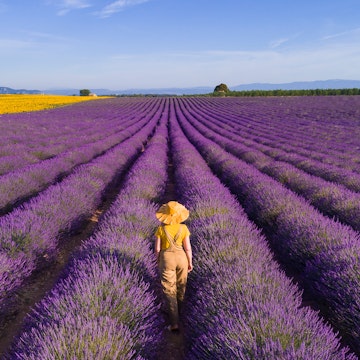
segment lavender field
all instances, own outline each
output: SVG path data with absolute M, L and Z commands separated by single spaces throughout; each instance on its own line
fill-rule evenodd
M 179 200 L 190 210 L 190 218 L 186 222 L 191 232 L 194 256 L 194 270 L 190 275 L 182 319 L 181 344 L 173 359 L 351 359 L 360 357 L 360 97 L 356 96 L 250 98 L 170 97 L 114 98 L 76 104 L 56 109 L 27 113 L 1 115 L 0 124 L 0 359 L 170 359 L 171 348 L 165 331 L 166 317 L 161 311 L 162 301 L 153 249 L 153 236 L 157 223 L 154 212 L 166 200 Z M 80 245 L 73 248 L 57 279 L 30 308 L 11 338 L 6 339 L 13 314 L 18 311 L 17 302 L 25 288 L 31 285 L 35 276 L 50 270 L 74 235 L 83 233 L 84 226 L 102 212 L 93 231 L 82 236 Z

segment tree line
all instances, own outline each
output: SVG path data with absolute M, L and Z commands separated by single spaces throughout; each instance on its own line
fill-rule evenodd
M 313 89 L 291 90 L 276 89 L 274 90 L 253 90 L 233 91 L 229 90 L 225 84 L 221 84 L 216 86 L 212 95 L 215 96 L 243 96 L 247 97 L 256 96 L 300 96 L 339 95 L 360 95 L 360 88 L 329 89 Z

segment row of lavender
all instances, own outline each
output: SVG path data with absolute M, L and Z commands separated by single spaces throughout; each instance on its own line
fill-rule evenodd
M 209 102 L 196 100 L 197 106 L 205 105 L 204 110 L 208 112 L 210 107 L 215 108 L 217 113 L 221 113 L 225 119 L 232 119 L 232 127 L 244 133 L 262 143 L 268 145 L 318 160 L 336 164 L 342 167 L 350 167 L 356 165 L 359 170 L 359 162 L 357 158 L 357 150 L 360 146 L 359 141 L 360 136 L 358 123 L 359 119 L 359 100 L 355 97 L 337 97 L 336 99 L 327 97 L 317 97 L 313 99 L 307 98 L 240 99 L 242 100 L 229 99 L 222 101 L 213 102 L 211 107 Z
M 190 348 L 187 358 L 199 359 L 258 358 L 357 359 L 344 349 L 339 350 L 339 341 L 329 327 L 323 324 L 316 314 L 307 308 L 300 308 L 301 294 L 280 271 L 272 259 L 264 238 L 248 219 L 233 197 L 213 175 L 200 156 L 184 137 L 176 123 L 172 107 L 172 152 L 176 165 L 176 177 L 182 198 L 191 210 L 191 228 L 196 260 L 195 277 L 189 284 L 186 318 Z M 166 136 L 162 122 L 154 138 L 128 175 L 123 189 L 108 213 L 103 218 L 95 235 L 85 243 L 68 268 L 65 276 L 29 317 L 26 330 L 17 341 L 8 359 L 49 359 L 53 357 L 86 359 L 120 358 L 125 359 L 156 358 L 155 348 L 159 341 L 158 301 L 151 290 L 155 280 L 154 265 L 149 244 L 156 224 L 154 202 L 163 194 L 166 175 Z M 168 116 L 165 110 L 163 119 Z
M 164 193 L 167 175 L 167 133 L 168 107 L 165 107 L 155 134 L 140 157 L 127 174 L 123 187 L 109 210 L 100 220 L 98 228 L 92 237 L 85 241 L 68 266 L 63 277 L 49 294 L 36 307 L 28 317 L 25 331 L 21 334 L 13 348 L 6 358 L 11 359 L 50 359 L 54 358 L 69 359 L 156 359 L 156 348 L 160 342 L 162 320 L 159 316 L 159 300 L 155 294 L 156 273 L 152 247 L 153 235 L 157 220 L 154 215 L 157 207 L 154 202 L 158 202 Z
M 263 109 L 259 106 L 253 116 L 244 119 L 240 110 L 228 112 L 223 107 L 219 106 L 219 108 L 212 108 L 210 114 L 212 119 L 216 121 L 221 127 L 226 127 L 243 138 L 242 142 L 247 145 L 248 144 L 276 159 L 290 162 L 306 171 L 313 172 L 317 175 L 322 176 L 321 173 L 328 179 L 332 176 L 333 178 L 337 176 L 337 180 L 341 181 L 341 176 L 344 177 L 352 176 L 352 172 L 359 173 L 360 169 L 360 165 L 358 155 L 358 151 L 360 144 L 356 138 L 358 130 L 358 118 L 348 115 L 348 120 L 344 114 L 344 119 L 331 124 L 338 129 L 339 138 L 333 138 L 331 142 L 328 139 L 326 132 L 317 136 L 312 136 L 312 142 L 308 145 L 302 143 L 302 139 L 296 127 L 296 123 L 289 114 L 285 113 L 280 114 L 278 119 L 266 118 L 267 113 L 263 114 Z M 336 147 L 339 143 L 343 145 L 346 143 L 340 135 L 342 133 L 346 134 L 355 144 L 332 152 L 331 146 Z M 292 137 L 283 133 L 282 129 L 286 123 L 293 124 Z M 309 117 L 302 120 L 306 124 L 313 123 L 315 129 L 317 122 Z M 206 113 L 209 111 L 209 107 L 203 107 L 202 111 Z M 324 117 L 325 115 L 318 110 L 318 116 Z M 345 107 L 346 103 L 344 103 L 341 109 L 345 112 Z M 196 100 L 196 108 L 201 109 Z M 299 140 L 292 139 L 293 136 L 298 137 Z M 327 127 L 332 127 L 330 122 Z M 298 140 L 299 144 L 294 145 Z M 316 118 L 316 112 L 313 116 Z M 350 120 L 353 122 L 349 125 Z
M 172 152 L 176 166 L 175 173 L 182 202 L 188 206 L 191 212 L 190 222 L 195 258 L 195 266 L 189 284 L 184 312 L 188 331 L 187 336 L 190 349 L 186 359 L 347 359 L 356 359 L 355 355 L 351 354 L 345 349 L 340 349 L 340 344 L 331 328 L 320 319 L 316 312 L 307 307 L 301 307 L 301 292 L 284 274 L 273 259 L 265 238 L 248 218 L 236 199 L 213 174 L 202 157 L 186 138 L 176 122 L 176 116 L 180 119 L 184 116 L 178 107 L 176 114 L 172 114 L 171 132 Z
M 221 125 L 256 143 L 259 149 L 267 152 L 274 157 L 288 158 L 295 162 L 300 163 L 306 159 L 312 167 L 320 166 L 325 163 L 324 169 L 332 170 L 338 167 L 348 170 L 359 172 L 360 168 L 359 160 L 357 155 L 360 144 L 356 141 L 350 145 L 343 141 L 343 136 L 352 139 L 356 138 L 358 131 L 358 119 L 352 115 L 350 110 L 348 115 L 339 112 L 339 116 L 344 116 L 343 123 L 339 120 L 332 122 L 329 118 L 328 128 L 335 127 L 338 133 L 337 141 L 324 130 L 317 135 L 312 133 L 317 123 L 317 116 L 324 117 L 325 115 L 315 108 L 312 117 L 306 116 L 299 125 L 295 118 L 302 115 L 294 114 L 295 109 L 289 109 L 289 113 L 285 111 L 279 112 L 278 117 L 269 116 L 263 103 L 258 99 L 259 103 L 252 106 L 257 110 L 252 110 L 252 116 L 244 116 L 242 109 L 233 98 L 233 103 L 216 103 L 216 107 L 211 107 L 196 99 L 196 107 L 211 118 L 218 119 Z M 307 145 L 300 131 L 302 127 L 307 128 L 311 135 Z M 283 131 L 287 124 L 291 124 L 292 128 L 289 132 Z M 341 111 L 346 112 L 346 102 L 343 102 Z M 336 149 L 339 142 L 343 145 L 340 149 Z M 320 97 L 319 102 L 326 101 Z M 287 98 L 284 102 L 291 100 Z
M 115 131 L 119 131 L 125 128 L 120 122 L 132 119 L 136 103 L 131 104 L 124 100 L 117 103 L 110 99 L 105 99 L 88 105 L 81 103 L 75 104 L 61 108 L 27 113 L 19 113 L 0 115 L 0 174 L 15 170 L 29 164 L 52 158 L 62 153 L 90 143 L 96 142 L 109 136 Z M 111 111 L 104 111 L 104 107 L 107 107 Z M 5 169 L 6 165 L 10 166 L 8 170 Z
M 113 113 L 108 113 L 104 115 L 100 122 L 105 129 L 112 128 L 111 133 L 106 137 L 94 142 L 83 144 L 80 142 L 75 146 L 73 145 L 70 150 L 63 152 L 53 158 L 20 168 L 14 171 L 0 177 L 0 214 L 3 214 L 16 204 L 42 190 L 62 177 L 70 173 L 77 165 L 88 162 L 95 157 L 100 155 L 117 144 L 132 136 L 142 128 L 153 116 L 156 110 L 158 104 L 151 104 L 151 107 L 147 107 L 137 112 L 137 114 L 146 114 L 141 117 L 137 117 L 127 120 L 127 113 L 115 118 Z M 96 115 L 91 113 L 93 109 L 89 107 L 86 112 L 84 108 L 82 114 L 88 118 L 92 118 Z M 110 104 L 106 103 L 98 104 L 97 110 L 108 108 Z M 118 104 L 114 103 L 112 108 L 118 108 Z M 77 121 L 81 122 L 84 117 L 80 117 Z M 111 119 L 106 119 L 106 115 Z
M 207 117 L 193 107 L 189 106 L 182 106 L 184 112 L 193 126 L 202 134 L 209 139 L 213 140 L 229 152 L 252 165 L 262 172 L 269 175 L 306 199 L 323 213 L 329 216 L 334 216 L 344 223 L 349 225 L 359 232 L 360 228 L 360 193 L 352 191 L 343 185 L 333 182 L 327 181 L 314 175 L 309 174 L 284 161 L 275 160 L 271 157 L 256 149 L 256 142 L 247 141 L 248 145 L 244 145 L 244 138 L 232 131 L 225 128 L 219 124 L 215 124 L 213 118 Z M 339 174 L 343 182 L 355 180 L 352 185 L 357 184 L 360 192 L 360 175 L 356 174 L 352 177 L 344 175 L 343 170 Z
M 360 285 L 360 234 L 349 227 L 332 220 L 322 215 L 305 200 L 284 187 L 278 182 L 249 165 L 226 152 L 214 141 L 208 140 L 197 131 L 190 123 L 181 109 L 181 101 L 177 103 L 179 119 L 187 135 L 196 146 L 215 172 L 231 189 L 238 196 L 247 213 L 265 231 L 282 261 L 296 271 L 302 286 L 310 292 L 317 301 L 323 303 L 330 321 L 347 339 L 354 349 L 360 349 L 360 297 L 359 293 Z
M 57 109 L 27 113 L 4 114 L 0 116 L 0 175 L 20 168 L 26 165 L 39 162 L 45 159 L 51 158 L 64 152 L 86 144 L 96 142 L 109 136 L 114 132 L 124 128 L 119 121 L 119 114 L 124 120 L 131 119 L 138 104 L 133 100 L 127 99 L 117 103 L 109 99 L 89 104 L 81 103 L 66 107 Z M 103 111 L 106 104 L 109 111 Z M 147 102 L 141 105 L 147 107 Z
M 14 290 L 20 286 L 25 278 L 35 269 L 40 259 L 44 260 L 56 256 L 56 249 L 58 240 L 63 233 L 76 226 L 84 219 L 94 212 L 101 201 L 102 194 L 111 181 L 127 171 L 128 167 L 140 153 L 143 145 L 151 134 L 162 112 L 164 104 L 159 105 L 153 117 L 138 133 L 114 148 L 90 162 L 80 166 L 70 175 L 60 182 L 51 186 L 32 199 L 10 213 L 0 218 L 0 310 L 2 310 L 7 301 L 11 296 Z M 144 114 L 141 112 L 136 114 L 137 118 L 142 118 Z

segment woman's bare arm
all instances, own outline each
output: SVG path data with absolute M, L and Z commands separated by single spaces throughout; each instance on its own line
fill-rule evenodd
M 154 251 L 157 261 L 159 258 L 159 256 L 161 248 L 161 241 L 159 236 L 156 236 L 155 241 L 154 247 Z
M 188 235 L 183 241 L 183 247 L 187 257 L 188 261 L 188 270 L 189 272 L 193 270 L 192 257 L 192 250 L 190 241 L 190 237 Z

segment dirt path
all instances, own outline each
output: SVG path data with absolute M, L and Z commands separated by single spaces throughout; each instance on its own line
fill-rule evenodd
M 163 341 L 159 349 L 159 353 L 156 360 L 181 360 L 185 359 L 185 349 L 184 334 L 184 330 L 180 327 L 180 332 L 171 332 L 167 330 L 164 330 Z
M 181 360 L 185 359 L 185 347 L 184 330 L 180 322 L 179 326 L 180 332 L 172 332 L 164 328 L 163 334 L 163 338 L 161 343 L 159 347 L 159 351 L 157 356 L 157 360 Z M 168 171 L 169 181 L 168 181 L 163 200 L 163 203 L 173 200 L 177 200 L 176 192 L 175 179 L 173 165 L 170 160 L 168 167 Z M 169 322 L 166 314 L 164 314 L 165 320 L 168 325 Z

